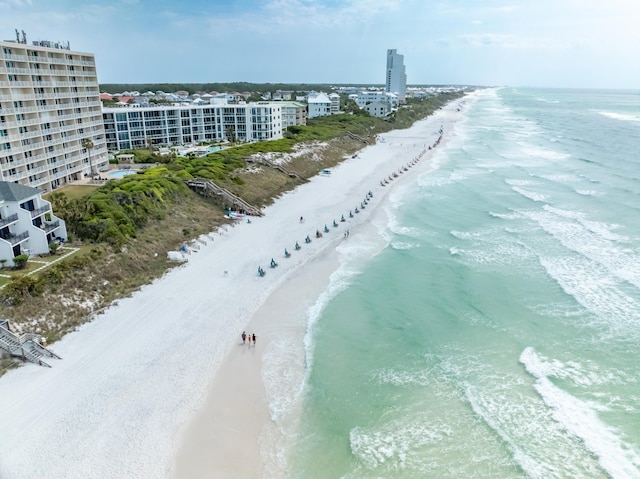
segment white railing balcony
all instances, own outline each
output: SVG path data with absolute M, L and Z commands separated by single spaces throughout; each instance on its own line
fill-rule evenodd
M 27 59 L 26 55 L 12 54 L 4 54 L 4 58 L 11 60 L 23 61 L 27 61 Z
M 0 228 L 3 228 L 9 225 L 18 221 L 18 217 L 17 213 L 15 213 L 4 218 L 0 218 Z
M 23 74 L 27 74 L 27 75 L 32 73 L 32 70 L 31 70 L 27 68 L 7 67 L 9 68 L 6 68 L 7 73 Z
M 50 205 L 48 205 L 32 210 L 30 210 L 31 219 L 36 217 L 52 211 Z
M 37 118 L 29 118 L 22 120 L 20 120 L 16 123 L 20 126 L 27 126 L 32 125 L 39 124 L 43 122 L 41 119 L 36 117 Z
M 50 168 L 49 164 L 44 166 L 39 167 L 35 168 L 32 168 L 26 171 L 30 174 L 28 175 L 32 175 L 48 171 Z

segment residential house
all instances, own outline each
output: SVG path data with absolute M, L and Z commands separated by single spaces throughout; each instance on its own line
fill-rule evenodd
M 365 105 L 363 109 L 366 111 L 372 116 L 384 118 L 392 111 L 390 103 L 387 101 L 375 101 L 369 103 Z
M 317 93 L 313 96 L 310 95 L 307 101 L 308 105 L 308 118 L 310 119 L 321 116 L 326 116 L 331 114 L 331 100 L 327 94 L 323 93 Z

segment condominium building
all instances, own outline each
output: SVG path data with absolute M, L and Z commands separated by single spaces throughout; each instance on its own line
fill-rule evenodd
M 182 145 L 203 142 L 236 141 L 245 142 L 261 141 L 282 138 L 282 107 L 280 102 L 259 102 L 246 104 L 225 104 L 157 105 L 145 107 L 131 106 L 103 109 L 103 117 L 108 150 L 123 150 L 151 145 Z
M 94 56 L 89 53 L 71 51 L 68 45 L 44 41 L 27 44 L 24 35 L 21 40 L 0 42 L 0 180 L 12 182 L 36 188 L 46 192 L 85 176 L 108 166 L 108 160 Z
M 306 125 L 307 115 L 307 107 L 304 103 L 289 101 L 283 101 L 278 103 L 280 104 L 282 109 L 282 127 L 284 131 L 288 126 Z
M 387 52 L 386 77 L 386 86 L 385 91 L 397 94 L 400 101 L 404 103 L 406 96 L 406 74 L 403 55 L 398 54 L 396 49 L 388 49 Z
M 56 240 L 63 241 L 67 239 L 67 234 L 65 222 L 53 214 L 51 204 L 42 198 L 42 190 L 10 182 L 0 181 L 0 259 L 7 261 L 9 266 L 14 266 L 13 258 L 23 254 L 32 255 L 49 253 L 49 244 Z

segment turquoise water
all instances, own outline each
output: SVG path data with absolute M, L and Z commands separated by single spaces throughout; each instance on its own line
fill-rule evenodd
M 346 286 L 326 303 L 308 335 L 308 376 L 303 392 L 302 418 L 287 455 L 289 478 L 640 478 L 640 211 L 640 96 L 639 92 L 511 89 L 487 91 L 467 108 L 465 122 L 456 126 L 456 135 L 437 153 L 443 165 L 394 194 L 386 235 L 390 244 L 348 277 Z
M 127 170 L 114 170 L 116 171 L 109 172 L 108 175 L 111 178 L 115 178 L 119 179 L 129 175 L 137 173 L 135 172 L 137 171 Z

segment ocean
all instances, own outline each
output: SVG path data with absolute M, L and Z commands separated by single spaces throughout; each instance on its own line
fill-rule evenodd
M 640 478 L 640 92 L 501 88 L 483 91 L 477 100 L 468 104 L 448 141 L 434 155 L 435 169 L 395 188 L 390 194 L 383 221 L 376 222 L 378 239 L 355 235 L 338 248 L 343 262 L 326 291 L 309 311 L 305 343 L 306 365 L 303 383 L 297 393 L 299 420 L 288 422 L 285 449 L 276 454 L 290 478 Z

